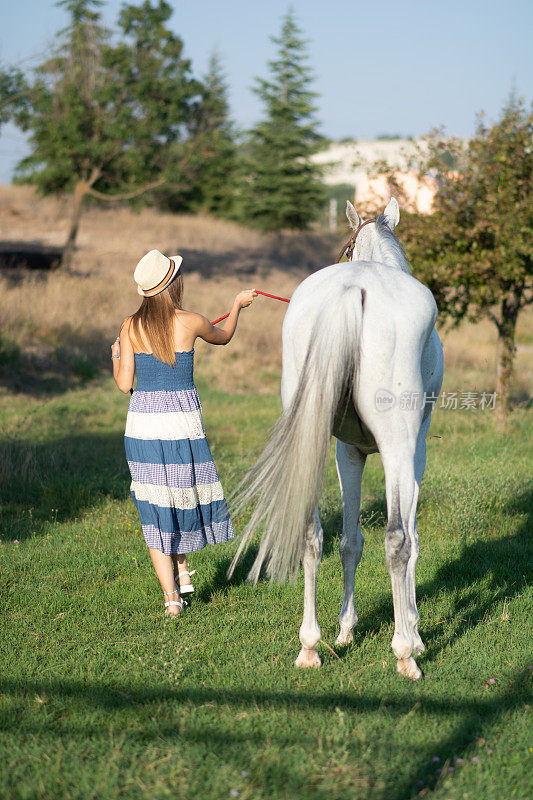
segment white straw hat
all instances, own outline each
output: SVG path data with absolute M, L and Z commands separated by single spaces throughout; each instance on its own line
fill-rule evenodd
M 165 290 L 176 276 L 179 270 L 183 259 L 180 255 L 176 255 L 169 257 L 165 256 L 159 251 L 155 249 L 148 252 L 138 263 L 134 272 L 134 280 L 136 281 L 138 294 L 142 296 L 149 297 L 156 295 Z

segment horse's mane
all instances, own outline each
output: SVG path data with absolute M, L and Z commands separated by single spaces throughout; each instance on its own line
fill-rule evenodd
M 376 216 L 376 223 L 380 237 L 380 245 L 383 252 L 385 263 L 389 263 L 393 264 L 409 274 L 411 273 L 404 248 L 394 233 L 389 227 L 383 214 Z

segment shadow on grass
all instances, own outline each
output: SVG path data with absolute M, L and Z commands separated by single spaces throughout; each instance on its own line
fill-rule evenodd
M 212 598 L 213 593 L 223 591 L 230 587 L 244 583 L 251 568 L 258 552 L 258 545 L 252 543 L 239 560 L 236 566 L 232 577 L 228 579 L 227 574 L 232 559 L 228 557 L 218 562 L 215 573 L 210 582 L 197 596 L 201 601 L 207 602 Z M 323 556 L 327 556 L 332 552 L 336 539 L 342 527 L 342 512 L 337 510 L 329 510 L 321 518 L 324 531 Z M 261 580 L 270 580 L 266 577 L 264 567 L 261 574 Z M 339 559 L 339 571 L 343 570 Z
M 223 592 L 227 593 L 232 587 L 246 582 L 248 573 L 249 573 L 258 551 L 258 547 L 252 544 L 242 556 L 236 566 L 232 576 L 228 578 L 227 573 L 231 563 L 232 559 L 228 557 L 224 557 L 217 562 L 215 572 L 209 583 L 203 587 L 196 595 L 200 602 L 209 602 L 215 593 Z
M 512 597 L 523 592 L 529 583 L 533 558 L 533 490 L 527 490 L 508 501 L 506 512 L 523 518 L 516 534 L 502 539 L 483 539 L 464 545 L 459 556 L 444 563 L 430 581 L 417 584 L 418 606 L 446 591 L 455 600 L 447 621 L 452 623 L 452 630 L 445 634 L 441 622 L 429 627 L 425 625 L 423 615 L 420 621 L 421 634 L 427 648 L 426 653 L 418 659 L 421 667 L 483 620 L 487 615 L 491 615 L 505 597 Z M 377 635 L 384 626 L 392 625 L 394 620 L 392 593 L 383 596 L 378 604 L 371 607 L 365 606 L 365 597 L 357 594 L 357 578 L 356 574 L 356 607 L 359 617 L 351 647 L 357 648 L 367 635 Z M 213 590 L 219 591 L 230 585 L 244 582 L 257 552 L 257 547 L 252 547 L 241 559 L 230 582 L 225 578 L 230 562 L 229 557 L 219 564 L 214 578 L 199 597 L 205 602 L 211 598 Z M 386 504 L 383 496 L 364 504 L 361 513 L 362 528 L 371 525 L 377 535 L 384 535 L 386 520 Z M 342 531 L 342 512 L 338 509 L 329 509 L 322 514 L 324 533 L 324 557 L 331 554 Z M 342 581 L 342 564 L 338 559 L 339 585 Z M 336 648 L 338 655 L 346 654 L 348 647 Z M 483 598 L 479 590 L 479 583 L 484 583 Z M 491 582 L 486 586 L 487 576 Z M 489 593 L 491 600 L 485 599 Z
M 297 234 L 283 233 L 267 237 L 256 250 L 250 247 L 236 248 L 224 253 L 211 253 L 201 249 L 178 249 L 186 261 L 188 271 L 195 270 L 205 277 L 217 275 L 227 277 L 229 267 L 232 275 L 247 275 L 274 268 L 281 269 L 286 272 L 298 272 L 305 271 L 311 273 L 327 265 L 334 263 L 339 246 L 339 238 L 333 234 L 309 232 Z
M 460 637 L 470 628 L 481 622 L 486 615 L 491 615 L 505 597 L 511 597 L 523 592 L 530 582 L 533 559 L 532 533 L 533 527 L 533 490 L 529 489 L 509 501 L 506 510 L 508 514 L 520 514 L 522 521 L 515 535 L 501 539 L 481 539 L 471 544 L 463 544 L 462 551 L 457 559 L 447 562 L 440 568 L 432 581 L 416 588 L 420 600 L 446 590 L 455 598 L 450 616 L 454 623 L 453 630 L 444 636 L 440 627 L 425 628 L 422 621 L 422 636 L 429 644 L 425 658 L 433 658 L 439 652 Z M 478 599 L 478 583 L 486 582 L 488 577 L 491 602 Z
M 321 512 L 321 521 L 324 533 L 323 550 L 323 556 L 326 557 L 330 555 L 338 544 L 339 539 L 342 534 L 343 518 L 342 509 L 340 504 L 334 508 L 330 507 Z M 384 536 L 387 520 L 387 512 L 384 491 L 382 496 L 374 498 L 371 502 L 364 503 L 361 508 L 360 522 L 363 532 L 370 527 L 377 530 L 375 534 Z M 342 571 L 341 563 L 339 558 L 339 569 Z
M 49 246 L 40 241 L 0 241 L 0 268 L 3 272 L 13 283 L 20 280 L 19 276 L 27 270 L 46 273 L 59 267 L 63 251 L 60 247 Z
M 532 530 L 533 526 L 533 490 L 529 489 L 511 499 L 506 508 L 506 513 L 521 516 L 522 521 L 515 535 L 500 539 L 483 538 L 469 544 L 464 543 L 460 555 L 455 559 L 446 561 L 438 570 L 432 580 L 417 584 L 417 599 L 419 605 L 445 592 L 455 600 L 447 620 L 452 623 L 452 630 L 445 634 L 441 623 L 427 627 L 422 614 L 420 622 L 421 634 L 428 650 L 419 660 L 421 666 L 462 636 L 468 629 L 473 627 L 492 614 L 505 597 L 512 597 L 524 591 L 530 581 L 533 558 Z M 356 575 L 356 606 L 360 619 L 354 633 L 354 648 L 368 635 L 378 633 L 382 627 L 393 623 L 392 593 L 382 599 L 380 603 L 370 608 L 365 607 L 365 596 L 357 596 L 357 579 Z M 363 518 L 378 515 L 378 526 L 383 520 L 384 502 L 377 500 L 363 510 Z M 480 597 L 479 586 L 484 583 L 483 597 Z M 492 600 L 486 600 L 488 594 Z
M 463 546 L 461 554 L 457 558 L 445 562 L 431 581 L 416 585 L 419 605 L 446 592 L 455 599 L 448 620 L 453 623 L 450 631 L 444 635 L 442 624 L 425 627 L 423 615 L 420 622 L 421 634 L 427 648 L 426 653 L 418 659 L 421 666 L 435 658 L 437 654 L 493 613 L 505 596 L 511 597 L 523 592 L 528 584 L 533 560 L 532 543 L 533 493 L 530 489 L 512 499 L 506 509 L 508 513 L 524 517 L 516 534 L 504 539 L 483 539 Z M 383 596 L 379 604 L 365 608 L 365 596 L 357 596 L 357 580 L 356 576 L 356 606 L 360 619 L 354 633 L 354 642 L 350 647 L 357 648 L 367 635 L 377 635 L 384 626 L 392 625 L 394 618 L 393 614 L 392 593 Z M 227 580 L 227 570 L 232 560 L 226 557 L 219 562 L 212 580 L 197 595 L 199 602 L 209 602 L 215 592 L 228 590 L 231 586 L 245 582 L 258 550 L 257 545 L 252 545 L 239 562 L 231 579 Z M 342 512 L 330 509 L 323 515 L 324 537 L 324 556 L 331 553 L 342 528 Z M 386 518 L 385 498 L 377 498 L 362 508 L 362 522 L 364 528 L 365 520 L 384 533 Z M 342 567 L 339 559 L 339 585 L 342 580 Z M 337 648 L 337 654 L 343 655 L 348 648 Z M 484 583 L 483 597 L 479 590 L 479 583 Z M 486 577 L 490 577 L 490 586 L 486 586 Z M 487 601 L 487 593 L 492 598 Z
M 404 776 L 387 774 L 388 788 L 373 795 L 395 800 L 406 800 L 413 795 L 418 780 L 422 780 L 429 789 L 437 783 L 436 765 L 430 760 L 437 751 L 442 763 L 452 763 L 455 758 L 466 756 L 469 748 L 475 746 L 480 735 L 489 737 L 492 724 L 500 724 L 502 715 L 518 711 L 531 702 L 528 670 L 514 673 L 505 690 L 469 700 L 464 698 L 419 696 L 414 707 L 412 692 L 406 690 L 402 696 L 366 693 L 285 691 L 194 688 L 173 689 L 166 686 L 141 689 L 127 684 L 77 682 L 72 680 L 38 681 L 1 680 L 0 689 L 6 700 L 9 696 L 18 704 L 29 695 L 59 701 L 62 715 L 48 713 L 46 718 L 29 713 L 10 715 L 5 703 L 1 716 L 3 731 L 20 737 L 55 736 L 62 741 L 86 742 L 109 738 L 110 714 L 125 714 L 122 721 L 116 716 L 113 726 L 116 731 L 127 726 L 128 740 L 144 747 L 162 740 L 180 745 L 183 735 L 173 718 L 180 706 L 200 708 L 207 704 L 217 707 L 217 730 L 213 731 L 199 719 L 197 724 L 187 725 L 186 744 L 199 743 L 218 753 L 224 763 L 233 763 L 240 769 L 242 753 L 235 745 L 252 743 L 256 747 L 267 746 L 271 737 L 269 711 L 281 709 L 296 712 L 332 712 L 386 714 L 401 723 L 407 714 L 415 712 L 421 717 L 454 718 L 458 720 L 450 733 L 439 742 L 431 741 L 411 752 Z M 299 744 L 312 744 L 308 727 L 293 725 L 276 733 L 277 746 L 284 749 Z M 299 781 L 303 796 L 313 789 L 305 772 L 297 774 L 294 767 L 290 772 L 280 762 L 275 769 L 278 787 Z M 247 724 L 241 734 L 235 732 L 237 713 L 250 708 L 259 709 L 264 716 L 258 717 L 252 736 Z M 170 718 L 154 727 L 153 720 L 162 702 L 168 707 Z M 134 728 L 131 727 L 131 710 L 145 712 L 148 717 L 139 716 Z M 232 713 L 226 730 L 221 712 L 223 705 Z M 101 713 L 101 720 L 95 720 L 94 712 Z M 337 797 L 336 793 L 330 790 L 328 796 Z M 90 724 L 84 717 L 90 713 Z
M 24 539 L 34 535 L 41 535 L 46 524 L 53 520 L 60 522 L 79 517 L 82 513 L 109 498 L 122 500 L 128 496 L 130 479 L 124 453 L 123 434 L 106 435 L 88 434 L 84 435 L 71 435 L 38 445 L 31 441 L 14 439 L 0 442 L 0 522 L 1 538 L 5 540 Z
M 81 332 L 73 330 L 69 325 L 65 325 L 50 332 L 50 341 L 31 351 L 25 351 L 4 335 L 0 338 L 0 381 L 5 389 L 39 398 L 64 394 L 73 389 L 81 389 L 95 378 L 111 374 L 109 355 L 111 342 L 97 330 Z

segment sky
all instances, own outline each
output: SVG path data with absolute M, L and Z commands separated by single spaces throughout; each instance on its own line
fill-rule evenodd
M 489 120 L 495 120 L 512 87 L 529 102 L 533 96 L 532 0 L 312 0 L 170 0 L 175 12 L 168 25 L 182 38 L 195 75 L 202 77 L 214 48 L 220 53 L 230 89 L 230 101 L 233 118 L 240 129 L 247 129 L 260 119 L 262 111 L 259 99 L 251 91 L 256 77 L 267 77 L 267 64 L 276 51 L 270 37 L 279 34 L 282 18 L 291 4 L 307 44 L 309 63 L 315 75 L 320 133 L 331 138 L 373 138 L 381 134 L 421 135 L 440 125 L 451 135 L 468 136 L 475 130 L 477 112 L 484 110 Z M 0 0 L 0 64 L 32 69 L 46 53 L 57 31 L 66 25 L 65 11 L 48 0 Z M 28 151 L 24 138 L 12 124 L 0 130 L 0 183 L 10 182 L 14 165 Z M 113 29 L 123 0 L 108 0 L 101 9 L 106 24 Z

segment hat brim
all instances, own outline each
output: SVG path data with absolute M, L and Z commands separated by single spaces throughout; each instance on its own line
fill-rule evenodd
M 151 297 L 156 295 L 160 293 L 166 289 L 172 282 L 180 270 L 183 259 L 181 255 L 174 255 L 169 257 L 169 260 L 174 262 L 174 268 L 173 272 L 163 287 L 157 291 L 145 291 L 139 285 L 137 290 L 139 295 L 146 297 Z

